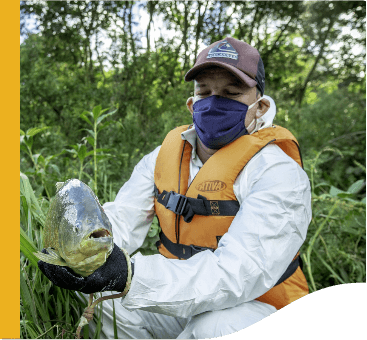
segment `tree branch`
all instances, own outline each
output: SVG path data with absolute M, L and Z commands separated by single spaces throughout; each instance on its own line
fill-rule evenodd
M 327 38 L 331 30 L 334 23 L 334 19 L 330 18 L 329 24 L 327 30 L 324 35 L 322 44 L 319 52 L 314 63 L 312 68 L 308 74 L 299 92 L 298 103 L 299 107 L 301 106 L 308 83 L 318 63 L 322 56 L 326 43 Z

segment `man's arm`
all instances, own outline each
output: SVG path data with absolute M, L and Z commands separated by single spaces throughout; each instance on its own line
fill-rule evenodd
M 153 152 L 143 157 L 141 161 L 136 165 L 130 178 L 123 186 L 118 193 L 114 202 L 105 203 L 103 207 L 112 225 L 112 229 L 115 243 L 119 246 L 127 250 L 130 255 L 132 253 L 142 245 L 149 230 L 154 216 L 154 169 L 156 160 L 160 147 L 157 147 Z
M 218 310 L 234 306 L 257 298 L 273 287 L 285 270 L 305 240 L 308 227 L 311 217 L 309 180 L 305 172 L 276 146 L 271 145 L 265 148 L 250 161 L 236 180 L 234 190 L 240 202 L 241 206 L 228 231 L 220 240 L 218 249 L 214 252 L 206 251 L 198 254 L 185 261 L 168 259 L 160 255 L 144 256 L 135 256 L 135 272 L 130 291 L 124 299 L 123 304 L 127 309 L 139 309 L 180 317 L 187 317 L 211 310 Z

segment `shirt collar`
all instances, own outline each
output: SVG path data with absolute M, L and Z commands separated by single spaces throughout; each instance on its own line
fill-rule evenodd
M 192 147 L 192 153 L 191 158 L 193 163 L 197 166 L 202 167 L 203 164 L 197 155 L 196 150 L 196 144 L 197 134 L 194 125 L 189 129 L 181 133 L 181 136 L 182 140 L 187 140 L 185 141 L 189 142 Z

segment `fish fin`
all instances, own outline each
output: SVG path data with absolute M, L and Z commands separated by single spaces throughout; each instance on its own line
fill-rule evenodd
M 45 249 L 47 250 L 49 254 L 45 254 L 41 252 L 34 253 L 35 256 L 42 261 L 50 264 L 62 266 L 67 266 L 67 265 L 66 261 L 59 256 L 55 251 L 50 248 Z
M 55 184 L 56 188 L 56 192 L 60 190 L 61 188 L 65 183 L 66 182 L 58 182 Z

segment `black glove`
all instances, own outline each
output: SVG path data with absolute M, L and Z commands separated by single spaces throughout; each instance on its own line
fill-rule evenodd
M 90 275 L 87 277 L 82 277 L 77 274 L 70 268 L 46 263 L 42 261 L 38 261 L 38 266 L 45 276 L 56 285 L 62 288 L 80 291 L 87 294 L 98 292 L 115 290 L 122 292 L 125 288 L 128 272 L 127 261 L 124 254 L 115 243 L 113 250 L 103 265 Z M 46 248 L 41 251 L 47 253 Z

